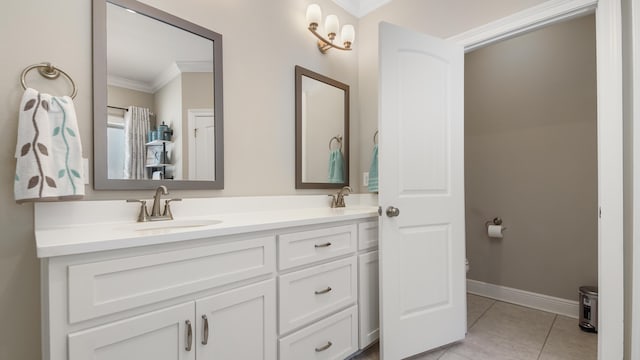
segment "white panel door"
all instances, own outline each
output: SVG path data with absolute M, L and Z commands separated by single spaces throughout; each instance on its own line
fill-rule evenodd
M 188 150 L 189 180 L 215 180 L 215 163 L 211 160 L 215 158 L 215 126 L 213 110 L 205 111 L 189 110 L 189 131 Z
M 380 26 L 380 103 L 379 136 L 380 156 L 379 201 L 382 208 L 382 216 L 379 223 L 381 236 L 379 246 L 382 357 L 386 360 L 402 359 L 464 338 L 466 329 L 464 202 L 463 159 L 463 47 L 382 22 Z M 393 209 L 400 210 L 396 217 Z
M 191 335 L 194 335 L 193 321 L 194 313 L 194 302 L 183 304 L 156 311 L 70 334 L 68 342 L 69 346 L 69 360 L 85 360 L 89 359 L 100 360 L 195 360 L 195 346 L 193 346 L 193 337 L 190 348 L 188 343 L 189 337 L 189 326 L 191 326 Z
M 197 348 L 198 359 L 229 359 L 276 360 L 277 352 L 275 280 L 266 281 L 229 291 L 196 301 L 197 336 L 195 341 Z

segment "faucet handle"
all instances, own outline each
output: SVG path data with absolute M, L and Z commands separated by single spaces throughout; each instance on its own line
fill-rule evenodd
M 148 221 L 148 219 L 149 215 L 145 200 L 129 199 L 127 199 L 126 202 L 136 202 L 141 203 L 141 206 L 137 221 L 140 222 L 144 222 Z
M 336 208 L 337 206 L 337 199 L 336 194 L 330 194 L 327 196 L 332 197 L 330 208 Z
M 169 199 L 165 200 L 165 205 L 164 209 L 163 216 L 167 216 L 172 220 L 173 220 L 173 216 L 170 207 L 170 202 L 176 201 L 182 201 L 182 199 L 180 198 L 176 198 L 172 199 Z

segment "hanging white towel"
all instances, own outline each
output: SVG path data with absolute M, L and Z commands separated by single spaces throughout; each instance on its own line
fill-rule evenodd
M 36 201 L 78 200 L 84 196 L 84 178 L 82 162 L 82 148 L 73 101 L 69 96 L 57 97 L 42 93 L 30 88 L 25 91 L 20 105 L 17 143 L 15 156 L 17 160 L 14 188 L 16 202 Z

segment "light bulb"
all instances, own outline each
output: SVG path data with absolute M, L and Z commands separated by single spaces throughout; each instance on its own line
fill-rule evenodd
M 338 32 L 339 28 L 339 21 L 336 15 L 328 15 L 325 21 L 325 30 L 330 40 L 333 40 Z
M 321 20 L 321 10 L 318 4 L 310 4 L 307 8 L 306 15 L 306 19 L 309 26 L 314 28 L 314 30 L 316 29 Z
M 341 38 L 344 45 L 344 47 L 349 48 L 351 47 L 354 41 L 355 37 L 355 30 L 353 26 L 349 24 L 343 26 L 341 33 Z

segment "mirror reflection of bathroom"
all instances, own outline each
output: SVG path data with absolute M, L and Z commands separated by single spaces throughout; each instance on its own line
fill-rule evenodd
M 581 330 L 578 326 L 586 312 L 584 298 L 577 302 L 580 286 L 598 286 L 597 172 L 595 20 L 592 14 L 553 25 L 470 52 L 465 55 L 465 161 L 466 249 L 470 267 L 467 275 L 470 337 L 475 326 L 487 325 L 487 318 L 497 311 L 511 311 L 522 319 L 522 328 L 529 332 L 526 340 L 538 342 L 542 357 L 559 346 L 568 348 L 566 335 L 571 337 L 572 358 L 597 359 L 597 335 Z M 505 304 L 501 310 L 496 308 L 495 301 L 481 296 L 499 292 L 505 296 L 538 297 L 546 311 Z M 487 224 L 495 217 L 502 217 L 504 230 L 489 236 Z M 591 322 L 597 322 L 597 314 L 591 313 Z
M 107 86 L 108 117 L 107 121 L 108 179 L 142 179 L 215 180 L 214 93 L 213 64 L 213 41 L 111 3 L 107 3 Z
M 344 183 L 344 166 L 343 144 L 344 122 L 344 91 L 328 84 L 303 75 L 302 80 L 302 130 L 303 136 L 302 153 L 303 163 L 302 176 L 303 182 L 323 183 L 321 182 Z
M 378 193 L 378 178 L 379 174 L 378 165 L 378 158 L 379 150 L 378 146 L 379 130 L 376 130 L 372 138 L 372 142 L 371 159 L 369 167 L 369 171 L 365 174 L 365 178 L 363 182 L 367 187 L 367 191 L 374 193 Z
M 297 188 L 339 188 L 349 184 L 349 85 L 307 69 L 295 66 L 296 88 L 296 184 Z

